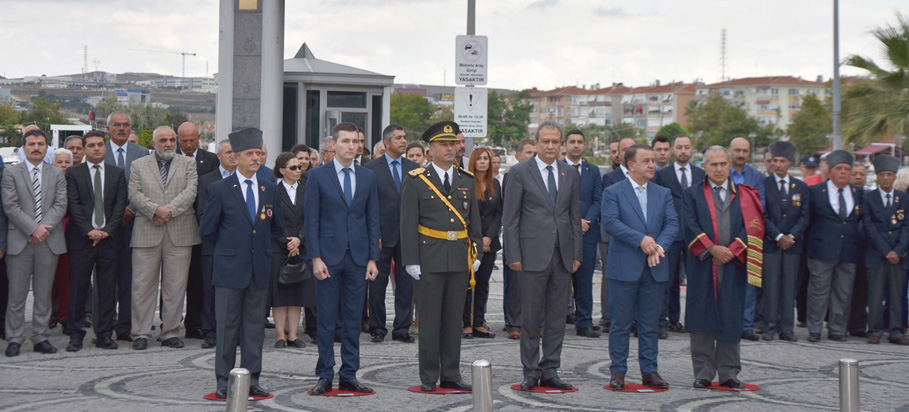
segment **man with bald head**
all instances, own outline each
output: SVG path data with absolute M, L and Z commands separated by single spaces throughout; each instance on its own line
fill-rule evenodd
M 201 243 L 193 246 L 186 288 L 186 315 L 184 319 L 184 325 L 186 329 L 186 338 L 203 339 L 202 326 L 204 299 L 203 283 L 201 265 Z M 218 156 L 199 147 L 200 135 L 198 128 L 194 123 L 188 121 L 181 124 L 177 129 L 178 147 L 178 154 L 194 159 L 196 166 L 198 178 L 217 170 L 219 165 Z
M 732 162 L 730 170 L 729 178 L 737 185 L 745 184 L 754 188 L 759 192 L 762 206 L 765 198 L 764 191 L 763 177 L 761 173 L 747 164 L 751 159 L 751 146 L 749 140 L 743 137 L 736 137 L 730 143 L 728 150 L 732 157 Z M 757 291 L 755 286 L 749 284 L 746 288 L 745 308 L 742 338 L 757 342 L 759 338 L 755 333 L 755 311 L 757 300 Z

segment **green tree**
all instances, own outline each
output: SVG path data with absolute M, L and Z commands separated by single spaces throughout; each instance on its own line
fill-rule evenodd
M 748 116 L 747 112 L 740 107 L 728 105 L 724 99 L 718 94 L 714 93 L 709 96 L 707 101 L 702 104 L 692 101 L 686 108 L 686 116 L 688 116 L 688 130 L 696 136 L 696 146 L 700 150 L 713 145 L 727 146 L 734 137 L 753 137 L 754 145 L 760 147 L 767 146 L 776 133 L 773 125 L 760 125 L 757 119 Z
M 130 117 L 133 130 L 154 129 L 163 125 L 169 125 L 167 122 L 167 116 L 168 112 L 164 109 L 143 104 L 132 104 L 126 109 Z
M 435 111 L 429 119 L 428 124 L 434 124 L 441 121 L 454 121 L 453 105 L 440 105 L 439 109 Z
M 94 110 L 95 120 L 106 120 L 108 115 L 114 112 L 127 112 L 126 108 L 121 104 L 117 102 L 115 95 L 110 95 L 97 103 Z
M 188 120 L 188 116 L 184 113 L 178 111 L 168 110 L 165 115 L 165 123 L 172 127 L 176 130 L 180 125 Z
M 869 77 L 858 80 L 844 88 L 843 99 L 843 135 L 846 140 L 858 146 L 865 146 L 871 143 L 879 136 L 892 136 L 909 135 L 909 19 L 897 12 L 897 24 L 880 27 L 872 31 L 882 47 L 886 69 L 870 58 L 856 55 L 849 56 L 846 61 L 848 65 L 866 70 Z
M 60 105 L 51 102 L 45 98 L 41 97 L 36 97 L 31 100 L 31 107 L 21 117 L 20 122 L 26 124 L 34 124 L 46 132 L 49 132 L 51 124 L 70 124 L 61 114 L 59 110 Z
M 667 137 L 671 140 L 676 136 L 684 134 L 684 135 L 688 135 L 688 131 L 683 128 L 680 124 L 674 122 L 669 124 L 662 127 L 655 135 L 662 135 Z
M 827 145 L 827 135 L 832 132 L 832 123 L 830 111 L 825 106 L 816 96 L 810 94 L 803 99 L 799 111 L 792 117 L 792 121 L 787 129 L 787 133 L 790 137 L 790 141 L 798 148 L 801 153 L 808 154 L 814 153 L 823 148 Z
M 434 111 L 432 106 L 428 100 L 419 94 L 411 93 L 393 93 L 390 98 L 390 119 L 391 123 L 401 125 L 410 136 L 421 136 L 422 134 L 429 125 L 429 121 Z
M 487 136 L 490 142 L 499 145 L 504 145 L 510 142 L 516 142 L 528 138 L 529 134 L 527 127 L 530 122 L 530 112 L 532 107 L 529 101 L 529 90 L 524 90 L 514 95 L 506 97 L 493 90 L 488 93 L 487 118 Z
M 21 116 L 20 112 L 16 110 L 15 105 L 11 100 L 0 100 L 0 140 L 6 142 L 10 142 L 14 137 L 18 135 L 15 125 L 19 123 Z

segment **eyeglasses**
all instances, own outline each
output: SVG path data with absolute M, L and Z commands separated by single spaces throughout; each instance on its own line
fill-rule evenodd
M 302 170 L 302 166 L 296 165 L 292 166 L 288 166 L 287 169 L 291 171 L 293 171 Z
M 129 123 L 111 123 L 110 126 L 116 128 L 127 128 L 131 126 L 131 124 Z

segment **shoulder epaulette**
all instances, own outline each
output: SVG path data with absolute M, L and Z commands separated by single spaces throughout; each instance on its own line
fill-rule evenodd
M 471 177 L 474 177 L 473 173 L 472 173 L 465 169 L 460 167 L 458 167 L 458 169 L 460 172 L 465 174 Z
M 409 173 L 410 176 L 414 176 L 415 177 L 423 173 L 426 170 L 422 167 L 418 167 L 418 168 L 411 170 Z

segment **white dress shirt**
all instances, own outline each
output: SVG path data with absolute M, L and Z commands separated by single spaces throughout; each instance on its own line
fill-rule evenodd
M 38 171 L 38 187 L 41 191 L 43 196 L 43 179 L 42 175 L 44 162 L 39 163 L 37 166 L 34 165 L 29 162 L 25 162 L 28 167 L 28 173 L 29 185 L 33 184 L 32 183 L 33 175 L 35 169 L 39 170 Z M 32 189 L 33 194 L 35 189 Z
M 297 187 L 299 182 L 295 182 L 293 185 L 289 185 L 287 182 L 282 179 L 281 183 L 284 187 L 290 199 L 291 203 L 295 205 L 295 200 Z
M 244 177 L 241 173 L 238 172 L 234 174 L 239 182 L 242 194 L 245 202 L 247 199 L 247 187 L 248 185 L 244 182 L 247 180 L 252 180 L 252 192 L 254 197 L 255 203 L 258 208 L 259 202 L 258 203 L 259 196 L 258 189 L 257 174 L 253 173 L 252 177 L 248 178 Z
M 445 178 L 444 177 L 447 172 L 449 179 L 450 184 L 453 180 L 454 165 L 450 166 L 448 170 L 442 169 L 437 165 L 434 162 L 430 164 L 432 165 L 439 177 L 439 180 L 444 183 Z
M 344 188 L 345 173 L 343 171 L 344 167 L 335 159 L 332 160 L 337 175 L 343 192 Z M 350 167 L 350 173 L 349 171 L 351 186 L 351 192 L 350 195 L 352 200 L 354 196 L 356 189 L 355 162 L 351 162 Z
M 683 166 L 678 164 L 677 162 L 673 162 L 673 163 L 675 169 L 675 173 L 681 186 L 682 178 L 682 170 L 686 170 L 685 171 L 687 182 L 689 186 L 692 184 L 692 169 L 689 162 Z
M 540 172 L 545 186 L 548 191 L 549 189 L 548 184 L 549 184 L 548 180 L 549 172 L 546 168 L 549 166 L 553 166 L 553 174 L 556 187 L 556 190 L 558 190 L 558 173 L 559 175 L 558 167 L 555 161 L 551 164 L 547 164 L 541 160 L 538 156 L 534 156 L 535 161 Z M 627 170 L 626 173 L 627 176 Z
M 723 181 L 723 185 L 717 185 L 712 182 L 714 181 L 710 181 L 711 190 L 715 192 L 715 188 L 719 187 L 721 189 L 719 190 L 720 200 L 724 203 L 725 203 L 725 199 L 727 196 L 726 191 L 727 193 L 728 180 L 724 182 Z
M 839 214 L 839 189 L 828 178 L 827 182 L 828 198 L 835 214 Z M 848 216 L 852 211 L 854 207 L 854 200 L 852 194 L 851 186 L 849 185 L 843 188 L 843 194 L 846 205 L 845 206 L 845 210 Z
M 888 193 L 890 195 L 890 199 L 889 200 L 891 204 L 895 203 L 895 197 L 893 192 L 894 190 L 892 186 L 890 192 L 886 192 L 881 188 L 879 186 L 879 190 L 882 201 L 882 203 L 886 208 L 888 203 L 887 197 Z
M 103 161 L 97 164 L 100 167 L 96 170 L 94 166 L 96 165 L 86 159 L 86 163 L 89 169 L 90 175 L 90 181 L 92 182 L 92 186 L 93 194 L 96 189 L 94 185 L 94 179 L 96 173 L 100 173 L 101 187 L 102 194 L 104 193 L 103 191 L 105 179 L 104 174 L 105 165 Z M 106 215 L 102 209 L 103 221 L 100 226 L 96 224 L 94 218 L 94 214 L 92 214 L 91 222 L 94 229 L 103 229 L 106 224 Z

